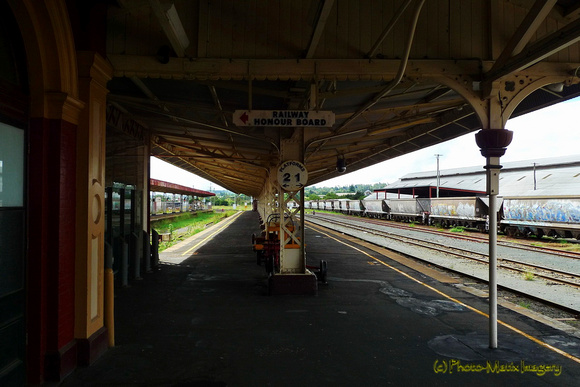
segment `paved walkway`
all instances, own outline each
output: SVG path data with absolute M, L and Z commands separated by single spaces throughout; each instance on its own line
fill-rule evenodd
M 149 386 L 386 386 L 445 385 L 574 386 L 580 378 L 580 340 L 548 326 L 503 308 L 499 312 L 499 319 L 531 336 L 526 337 L 503 325 L 499 326 L 499 350 L 488 349 L 488 319 L 473 310 L 486 311 L 486 301 L 417 272 L 366 248 L 354 249 L 337 242 L 331 234 L 306 229 L 308 259 L 315 265 L 320 258 L 328 261 L 329 283 L 320 286 L 317 296 L 267 296 L 265 269 L 257 265 L 251 246 L 251 234 L 258 231 L 257 214 L 246 211 L 226 228 L 186 254 L 180 263 L 162 263 L 160 270 L 132 283 L 130 288 L 116 290 L 116 345 L 92 366 L 78 370 L 63 382 L 62 386 Z M 208 232 L 184 243 L 182 254 L 209 236 Z M 543 341 L 566 352 L 559 353 L 532 340 Z

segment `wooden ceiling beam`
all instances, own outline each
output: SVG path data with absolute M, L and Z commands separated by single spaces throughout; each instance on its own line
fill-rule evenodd
M 168 64 L 162 64 L 153 56 L 121 55 L 110 54 L 108 58 L 114 67 L 114 76 L 119 77 L 161 78 L 166 79 L 225 80 L 231 79 L 238 80 L 311 80 L 315 79 L 344 80 L 357 80 L 384 79 L 389 80 L 397 73 L 400 61 L 395 59 L 282 59 L 210 59 L 200 58 L 193 60 L 186 58 L 171 58 Z M 436 60 L 423 59 L 419 60 L 409 60 L 406 77 L 440 76 L 443 68 L 446 75 L 479 74 L 482 63 L 479 59 L 457 60 Z M 494 63 L 489 62 L 489 69 Z
M 190 42 L 185 31 L 174 4 L 172 3 L 162 3 L 158 0 L 148 0 L 153 13 L 157 18 L 165 34 L 170 42 L 173 49 L 178 57 L 185 57 L 185 51 L 190 44 Z
M 520 53 L 532 38 L 538 28 L 542 23 L 558 0 L 537 0 L 534 4 L 523 20 L 498 58 L 490 71 L 492 72 L 504 66 L 508 59 Z
M 308 49 L 305 58 L 312 58 L 317 48 L 323 33 L 325 26 L 334 3 L 334 0 L 323 0 L 323 4 L 319 14 L 317 22 L 312 35 Z
M 580 41 L 580 18 L 543 39 L 529 45 L 520 53 L 510 58 L 501 66 L 484 73 L 484 82 L 489 84 L 507 75 L 524 70 L 548 57 L 553 54 L 579 41 Z

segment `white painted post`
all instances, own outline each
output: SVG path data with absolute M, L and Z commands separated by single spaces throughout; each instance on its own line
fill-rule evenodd
M 486 166 L 487 170 L 487 192 L 489 196 L 489 288 L 489 347 L 493 349 L 498 347 L 497 330 L 497 239 L 498 219 L 497 214 L 498 210 L 497 205 L 497 196 L 499 185 L 499 174 L 500 170 L 499 161 L 500 157 L 488 157 Z
M 493 349 L 498 348 L 497 329 L 497 240 L 498 218 L 497 197 L 499 190 L 500 157 L 504 155 L 507 147 L 511 143 L 513 132 L 503 129 L 483 129 L 476 134 L 476 143 L 480 147 L 481 153 L 486 159 L 486 171 L 487 193 L 489 196 L 489 286 L 489 347 Z
M 442 157 L 442 154 L 435 154 L 437 161 L 437 182 L 436 193 L 436 197 L 439 198 L 440 182 L 440 176 L 439 159 L 441 155 Z

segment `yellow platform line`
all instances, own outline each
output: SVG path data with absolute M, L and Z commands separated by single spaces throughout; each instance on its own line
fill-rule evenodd
M 209 235 L 182 254 L 182 256 L 189 254 L 190 252 L 198 247 L 214 236 L 222 231 L 235 221 L 238 216 L 243 212 L 240 211 L 233 215 L 223 222 L 222 226 L 210 234 Z
M 448 299 L 474 312 L 487 318 L 489 318 L 488 314 L 476 308 L 466 304 L 427 284 L 400 270 L 390 265 L 375 257 L 356 247 L 340 240 L 320 230 L 323 229 L 311 225 L 310 228 L 334 240 L 359 252 L 365 255 L 379 263 L 419 284 Z M 563 356 L 571 360 L 580 364 L 580 359 L 572 355 L 538 339 L 505 322 L 498 320 L 497 322 L 501 325 L 517 333 L 539 345 Z

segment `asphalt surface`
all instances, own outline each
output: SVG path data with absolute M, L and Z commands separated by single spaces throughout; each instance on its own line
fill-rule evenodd
M 484 281 L 489 277 L 489 267 L 466 259 L 459 259 L 454 256 L 401 242 L 394 241 L 387 238 L 347 227 L 325 222 L 328 216 L 319 214 L 315 216 L 307 216 L 306 220 L 346 233 L 381 246 L 388 247 L 395 250 L 424 260 L 433 264 L 463 273 Z M 580 314 L 580 289 L 567 286 L 554 286 L 553 282 L 537 277 L 532 281 L 526 280 L 523 275 L 505 270 L 497 270 L 497 276 L 498 286 L 517 291 L 522 294 L 530 294 L 575 313 Z M 580 273 L 580 261 L 537 252 L 531 252 L 515 247 L 498 246 L 498 256 L 500 261 L 504 258 L 510 258 L 525 262 L 530 262 L 544 266 L 569 271 L 573 273 Z M 372 227 L 397 235 L 419 237 L 425 241 L 431 241 L 471 251 L 477 251 L 488 254 L 488 243 L 474 242 L 451 238 L 444 238 L 417 230 L 409 230 L 393 229 L 386 222 L 384 226 L 372 225 Z M 369 224 L 364 222 L 364 218 L 348 217 L 348 221 L 352 224 L 359 223 L 368 228 Z
M 91 366 L 79 369 L 62 382 L 62 386 L 297 386 L 384 386 L 445 385 L 576 386 L 580 377 L 580 339 L 507 309 L 499 308 L 500 320 L 526 333 L 530 339 L 500 324 L 498 349 L 488 349 L 488 319 L 470 308 L 486 312 L 487 301 L 429 277 L 364 247 L 356 250 L 338 242 L 329 234 L 306 229 L 307 262 L 316 266 L 321 258 L 328 262 L 328 284 L 319 284 L 318 296 L 268 296 L 266 271 L 258 265 L 251 247 L 251 234 L 258 231 L 258 214 L 246 211 L 220 232 L 212 235 L 223 223 L 161 255 L 161 267 L 128 287 L 116 290 L 115 309 L 116 345 Z M 532 340 L 540 340 L 564 351 L 560 353 Z M 407 273 L 418 281 L 413 280 L 401 273 Z

